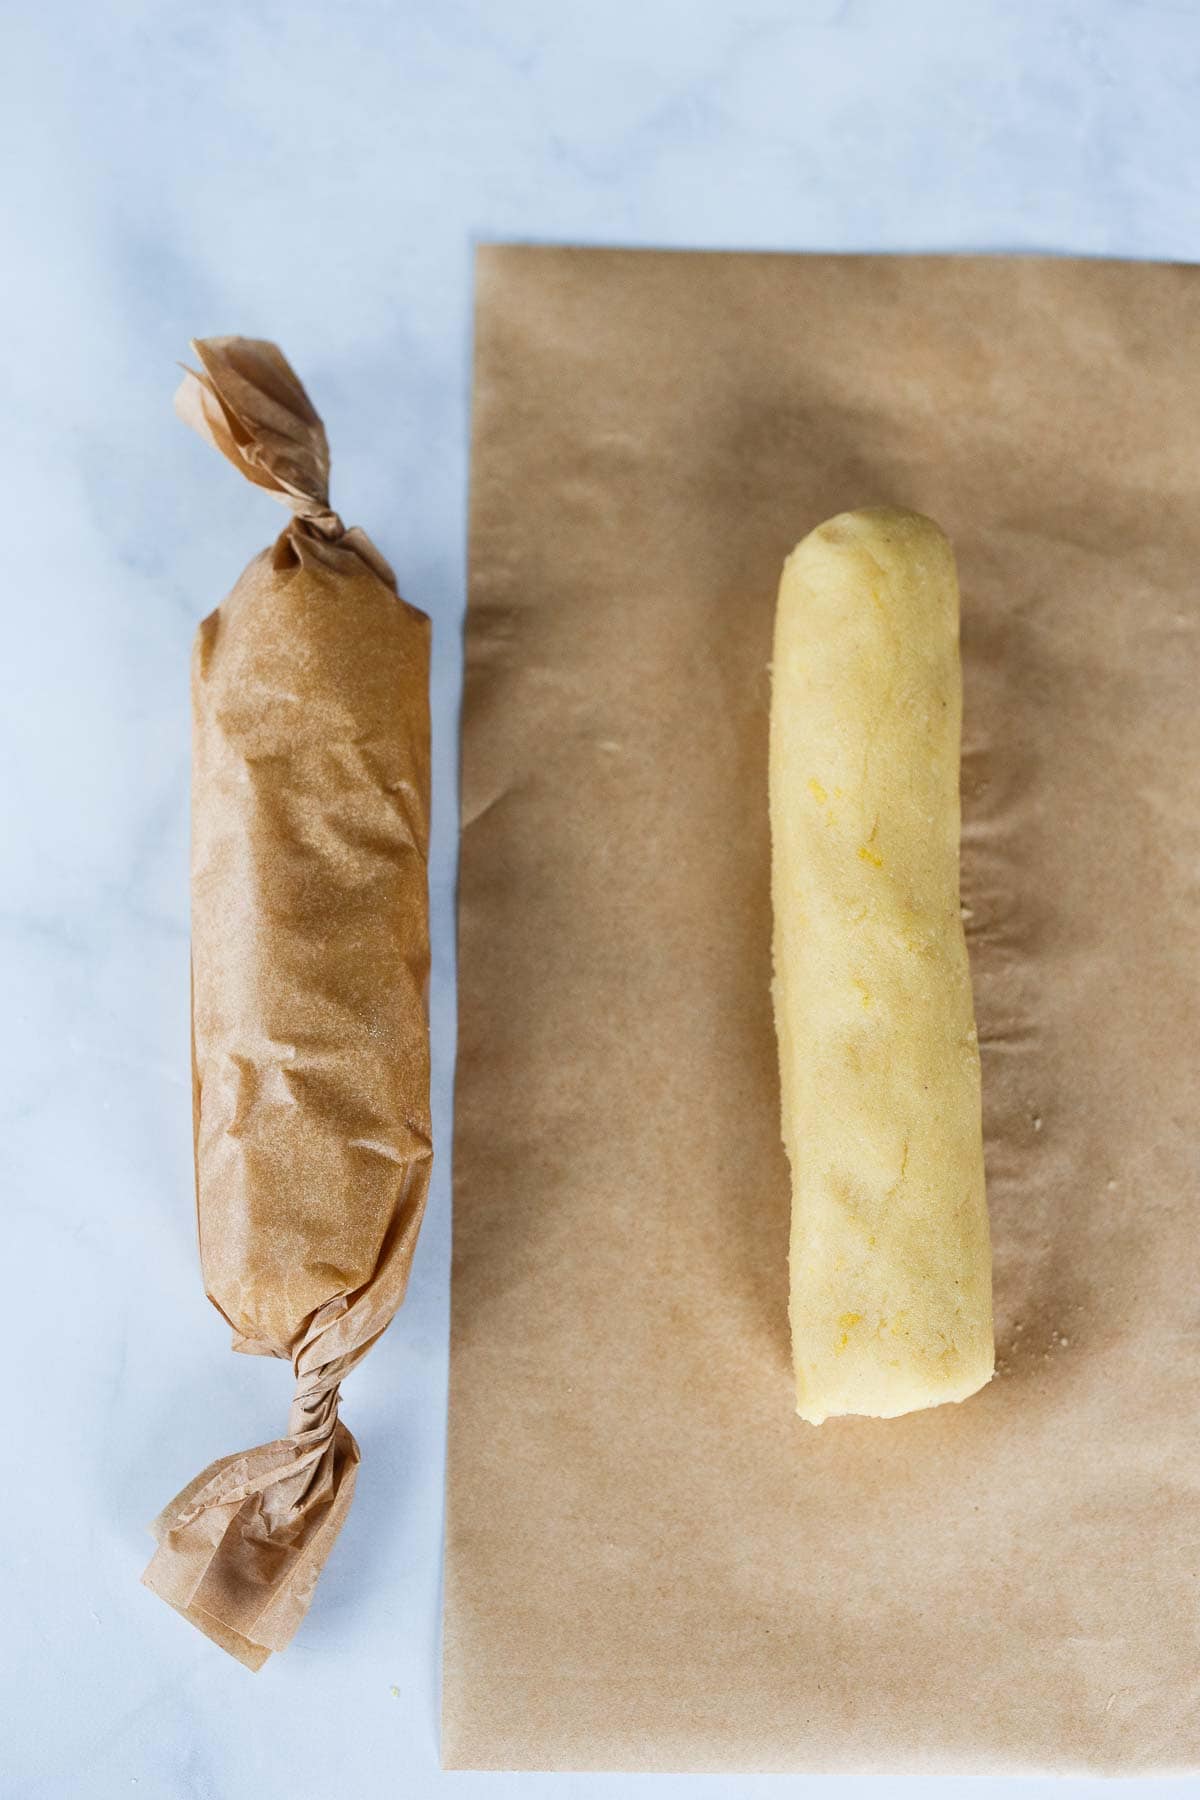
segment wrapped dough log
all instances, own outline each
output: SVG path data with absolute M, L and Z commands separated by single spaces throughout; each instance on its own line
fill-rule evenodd
M 345 530 L 327 502 L 328 456 L 324 430 L 293 371 L 273 344 L 233 338 L 196 343 L 203 374 L 187 374 L 176 401 L 180 414 L 253 481 L 290 507 L 293 520 L 200 628 L 194 654 L 192 918 L 194 1122 L 199 1242 L 207 1294 L 232 1327 L 235 1350 L 290 1359 L 296 1386 L 286 1437 L 210 1466 L 159 1517 L 146 1583 L 246 1665 L 256 1668 L 293 1636 L 350 1503 L 360 1453 L 338 1414 L 339 1384 L 389 1323 L 406 1287 L 430 1174 L 427 851 L 429 802 L 429 620 L 398 598 L 391 569 L 360 530 Z
M 790 1310 L 798 1412 L 813 1424 L 838 1413 L 888 1417 L 973 1394 L 993 1373 L 991 1266 L 982 1149 L 979 1059 L 959 898 L 961 672 L 958 647 L 958 593 L 952 550 L 933 522 L 903 510 L 871 509 L 840 515 L 806 537 L 784 567 L 776 617 L 770 755 L 776 1010 L 784 1140 L 793 1173 Z

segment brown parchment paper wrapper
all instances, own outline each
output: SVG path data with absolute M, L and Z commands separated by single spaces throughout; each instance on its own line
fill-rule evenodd
M 144 1576 L 147 1584 L 252 1669 L 293 1636 L 351 1501 L 360 1452 L 338 1415 L 339 1384 L 385 1328 L 404 1295 L 430 1175 L 427 856 L 430 782 L 428 619 L 398 598 L 391 569 L 360 530 L 346 530 L 328 504 L 328 452 L 323 427 L 294 373 L 273 344 L 233 338 L 196 343 L 203 373 L 185 375 L 178 411 L 243 472 L 292 509 L 293 521 L 200 627 L 193 660 L 192 906 L 193 1052 L 197 1212 L 204 1283 L 240 1351 L 291 1359 L 297 1380 L 286 1437 L 211 1465 L 170 1504 L 153 1526 L 160 1545 Z
M 724 1770 L 1148 1770 L 1200 1762 L 1197 1415 L 1200 970 L 1199 276 L 1190 268 L 1038 260 L 677 255 L 492 248 L 480 254 L 463 791 L 460 984 L 445 1639 L 444 1756 L 450 1767 Z M 897 1419 L 806 1425 L 794 1416 L 787 1346 L 787 1183 L 771 1018 L 766 753 L 770 632 L 782 559 L 811 526 L 842 509 L 881 501 L 934 516 L 953 538 L 962 581 L 965 694 L 963 881 L 983 1062 L 999 1374 L 969 1402 Z

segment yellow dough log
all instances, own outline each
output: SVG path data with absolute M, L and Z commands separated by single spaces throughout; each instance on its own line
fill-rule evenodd
M 839 515 L 808 535 L 784 565 L 776 618 L 770 752 L 776 1022 L 780 1060 L 783 1136 L 792 1171 L 790 1317 L 799 1415 L 814 1423 L 842 1414 L 887 1417 L 969 1396 L 989 1380 L 994 1367 L 990 1251 L 983 1167 L 979 1057 L 959 896 L 961 677 L 958 643 L 958 590 L 952 549 L 937 525 L 917 514 L 879 507 Z

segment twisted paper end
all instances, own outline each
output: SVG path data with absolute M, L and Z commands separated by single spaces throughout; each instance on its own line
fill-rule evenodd
M 337 1417 L 338 1376 L 326 1369 L 298 1378 L 288 1437 L 213 1463 L 174 1498 L 151 1527 L 159 1546 L 143 1575 L 145 1584 L 247 1667 L 257 1671 L 273 1651 L 284 1649 L 304 1618 L 323 1565 L 349 1510 L 361 1455 L 354 1438 Z
M 192 347 L 202 366 L 199 372 L 187 368 L 175 397 L 176 413 L 234 465 L 250 481 L 265 490 L 327 537 L 342 536 L 342 523 L 329 507 L 328 494 L 330 458 L 324 427 L 295 372 L 277 346 L 269 341 L 230 337 L 192 340 Z
M 290 509 L 295 521 L 276 545 L 276 567 L 284 567 L 288 561 L 328 560 L 331 545 L 352 551 L 394 590 L 395 572 L 359 527 L 347 530 L 329 503 L 330 456 L 324 427 L 303 386 L 279 347 L 270 341 L 228 336 L 191 340 L 201 370 L 186 368 L 175 396 L 176 414 L 232 463 L 250 481 Z

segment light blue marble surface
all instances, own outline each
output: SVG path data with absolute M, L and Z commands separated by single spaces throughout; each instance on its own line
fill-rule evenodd
M 1035 249 L 1200 259 L 1200 6 L 1188 0 L 621 0 L 586 7 L 561 0 L 118 0 L 10 0 L 0 11 L 4 167 L 0 298 L 4 615 L 0 676 L 0 1021 L 0 1173 L 4 1202 L 6 1376 L 0 1782 L 6 1795 L 171 1800 L 371 1800 L 410 1795 L 919 1795 L 923 1782 L 439 1776 L 436 1719 L 443 1421 L 446 1375 L 456 718 L 464 576 L 472 243 L 484 238 L 795 249 Z M 345 1411 L 366 1455 L 353 1512 L 300 1638 L 252 1679 L 139 1587 L 148 1519 L 207 1459 L 276 1435 L 289 1398 L 287 1368 L 229 1355 L 226 1331 L 200 1291 L 192 1221 L 187 1016 L 187 662 L 193 627 L 280 524 L 276 510 L 172 419 L 173 364 L 191 335 L 226 331 L 277 337 L 310 385 L 330 430 L 337 506 L 370 529 L 436 627 L 435 1039 L 440 1163 L 410 1294 L 396 1325 L 350 1382 Z M 1065 1792 L 1059 1783 L 975 1782 L 975 1799 Z M 1131 1782 L 1119 1793 L 1184 1791 Z

